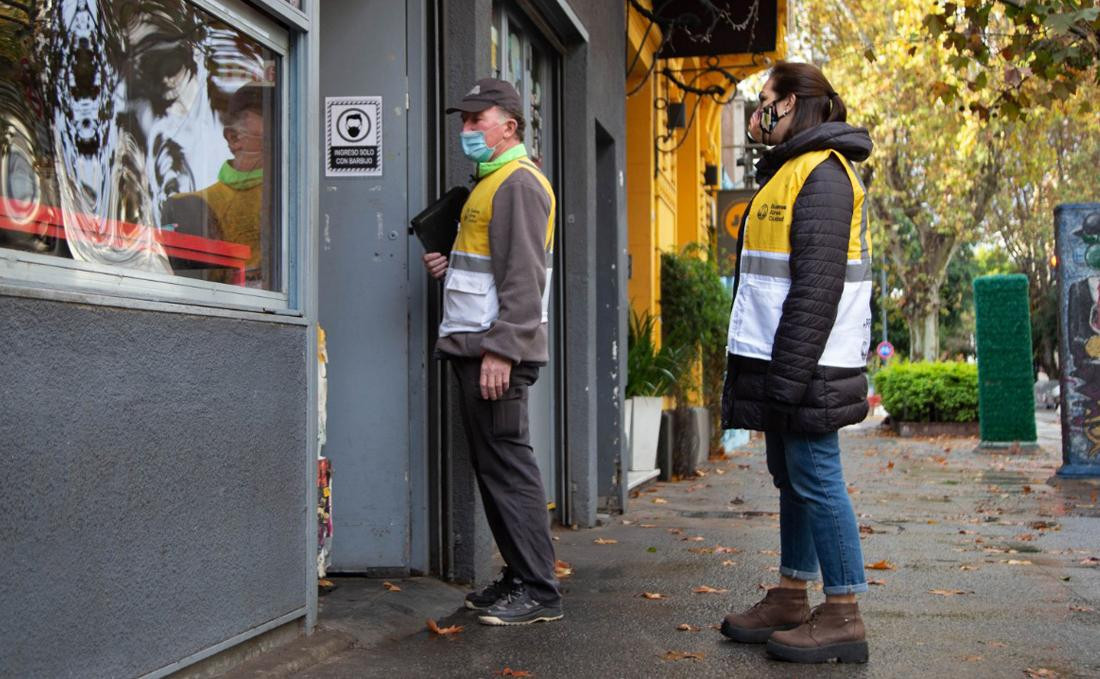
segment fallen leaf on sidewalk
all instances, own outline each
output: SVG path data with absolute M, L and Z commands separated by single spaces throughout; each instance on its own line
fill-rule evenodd
M 1100 565 L 1100 558 L 1091 556 L 1084 559 L 1079 562 L 1081 565 L 1092 566 Z
M 704 656 L 700 653 L 680 651 L 672 651 L 668 651 L 661 657 L 666 660 L 675 661 L 688 659 L 695 660 L 702 660 Z
M 1025 668 L 1025 674 L 1029 679 L 1052 678 L 1061 676 L 1053 670 L 1046 668 Z
M 780 554 L 775 550 L 769 549 L 759 550 L 758 554 L 776 557 Z
M 652 592 L 643 592 L 640 597 L 651 600 L 656 600 L 667 599 L 668 597 L 660 593 Z
M 708 474 L 704 470 L 698 469 L 697 468 L 694 472 L 694 476 L 698 478 L 702 478 L 706 476 Z
M 496 676 L 523 677 L 534 677 L 531 672 L 520 670 L 514 670 L 509 667 L 505 667 L 504 669 L 496 673 Z
M 1037 536 L 1031 533 L 1023 533 L 1015 535 L 1013 539 L 1019 541 L 1026 542 L 1030 542 L 1035 540 Z
M 858 488 L 853 485 L 849 485 L 847 488 L 847 493 L 850 495 L 856 495 L 860 493 L 861 492 Z
M 727 472 L 725 470 L 720 468 L 715 468 L 714 472 L 719 475 L 723 475 Z
M 604 545 L 617 544 L 618 542 L 616 539 L 604 538 L 601 537 L 594 540 L 594 544 Z
M 691 536 L 689 537 L 685 537 L 681 538 L 681 541 L 701 542 L 706 539 L 702 536 Z
M 744 504 L 744 500 L 740 497 L 734 497 L 730 502 L 730 504 L 735 505 L 739 505 Z
M 1032 529 L 1041 531 L 1048 530 L 1061 531 L 1061 526 L 1057 522 L 1040 520 L 1041 521 L 1033 521 L 1027 525 Z
M 683 533 L 682 529 L 678 528 L 668 528 L 667 532 L 674 535 L 679 535 Z
M 733 566 L 737 565 L 737 562 L 732 560 L 724 560 L 721 565 L 729 567 L 729 566 Z
M 630 520 L 624 519 L 621 521 L 622 525 L 632 525 L 634 522 Z
M 696 632 L 701 631 L 701 628 L 686 623 L 682 623 L 675 628 L 679 631 Z
M 573 570 L 570 564 L 561 560 L 556 560 L 555 567 L 555 576 L 559 579 L 568 578 L 573 574 Z
M 1023 485 L 1021 489 L 1024 494 L 1028 494 L 1032 492 L 1032 489 L 1030 485 Z
M 886 585 L 886 580 L 882 579 L 869 579 L 868 582 L 869 585 L 873 585 L 882 586 Z
M 886 560 L 882 560 L 872 563 L 866 564 L 865 568 L 872 570 L 896 570 L 896 566 L 890 562 Z
M 969 592 L 962 590 L 934 589 L 933 589 L 928 592 L 933 594 L 947 597 L 948 596 L 965 595 Z
M 877 532 L 873 527 L 867 524 L 859 524 L 859 533 L 864 534 L 873 534 Z
M 402 591 L 400 587 L 394 584 L 387 581 L 383 581 L 382 585 L 387 591 L 398 592 Z
M 768 591 L 779 586 L 776 584 L 763 583 L 759 583 L 757 588 L 766 591 Z
M 655 528 L 657 524 L 652 524 L 642 523 L 644 524 L 639 524 L 639 526 L 637 527 L 644 528 Z
M 969 655 L 962 658 L 963 662 L 979 662 L 983 660 L 983 656 L 979 655 Z
M 980 570 L 978 566 L 964 564 L 958 568 L 962 571 L 975 571 Z
M 709 487 L 709 484 L 699 483 L 701 484 L 695 484 L 687 488 L 685 492 L 691 493 L 704 488 Z
M 720 589 L 711 587 L 709 586 L 704 585 L 693 588 L 692 592 L 699 594 L 716 594 L 725 593 L 729 591 L 728 589 Z
M 446 636 L 459 634 L 464 630 L 464 626 L 456 625 L 441 628 L 434 619 L 427 619 L 427 627 L 429 631 L 438 636 Z
M 1032 565 L 1032 562 L 1029 560 L 1023 560 L 1009 559 L 1006 563 L 1009 565 Z
M 735 554 L 740 553 L 741 549 L 730 547 L 726 547 L 718 545 L 714 549 L 715 553 L 724 553 Z
M 966 529 L 962 529 L 957 532 L 962 535 L 975 535 L 976 531 Z
M 1096 610 L 1091 607 L 1073 604 L 1074 605 L 1070 605 L 1070 610 L 1076 612 L 1093 612 Z
M 668 501 L 664 499 L 659 497 L 656 497 L 652 500 L 654 504 L 666 504 L 669 502 Z

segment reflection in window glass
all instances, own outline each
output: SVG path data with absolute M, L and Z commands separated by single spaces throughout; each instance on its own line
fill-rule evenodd
M 511 82 L 522 97 L 524 90 L 523 86 L 524 64 L 524 53 L 522 35 L 517 29 L 510 25 L 508 29 L 507 54 L 507 61 L 508 75 L 506 79 Z
M 28 0 L 0 4 L 0 247 L 140 271 L 171 274 L 269 290 L 280 290 L 281 235 L 278 210 L 279 118 L 278 56 L 275 52 L 185 0 Z

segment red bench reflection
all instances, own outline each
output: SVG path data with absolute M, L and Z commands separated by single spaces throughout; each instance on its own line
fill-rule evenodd
M 66 223 L 69 229 L 83 229 L 92 242 L 103 242 L 103 234 L 86 226 L 92 224 L 114 227 L 103 230 L 113 232 L 111 238 L 121 245 L 138 245 L 145 235 L 144 231 L 152 231 L 153 239 L 159 243 L 169 258 L 232 270 L 232 284 L 245 285 L 245 265 L 251 255 L 251 247 L 242 244 L 212 239 L 120 221 L 104 220 L 81 214 L 66 213 L 58 207 L 32 204 L 24 201 L 0 197 L 0 229 L 67 240 Z

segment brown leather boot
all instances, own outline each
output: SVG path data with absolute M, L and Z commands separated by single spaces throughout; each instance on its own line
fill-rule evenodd
M 835 659 L 840 662 L 861 663 L 868 661 L 868 647 L 865 638 L 865 629 L 857 604 L 826 603 L 814 608 L 809 620 L 791 631 L 777 631 L 767 641 L 767 653 L 777 659 L 800 663 L 818 663 Z
M 808 619 L 811 614 L 806 589 L 782 588 L 777 587 L 767 591 L 763 599 L 744 612 L 727 615 L 722 623 L 721 632 L 728 638 L 741 643 L 764 643 L 772 633 L 778 630 L 789 630 L 798 626 Z

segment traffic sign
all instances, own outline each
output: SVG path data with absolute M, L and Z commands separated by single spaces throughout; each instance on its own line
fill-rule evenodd
M 881 359 L 885 361 L 892 357 L 895 351 L 893 345 L 887 341 L 881 341 L 876 348 L 876 352 Z

